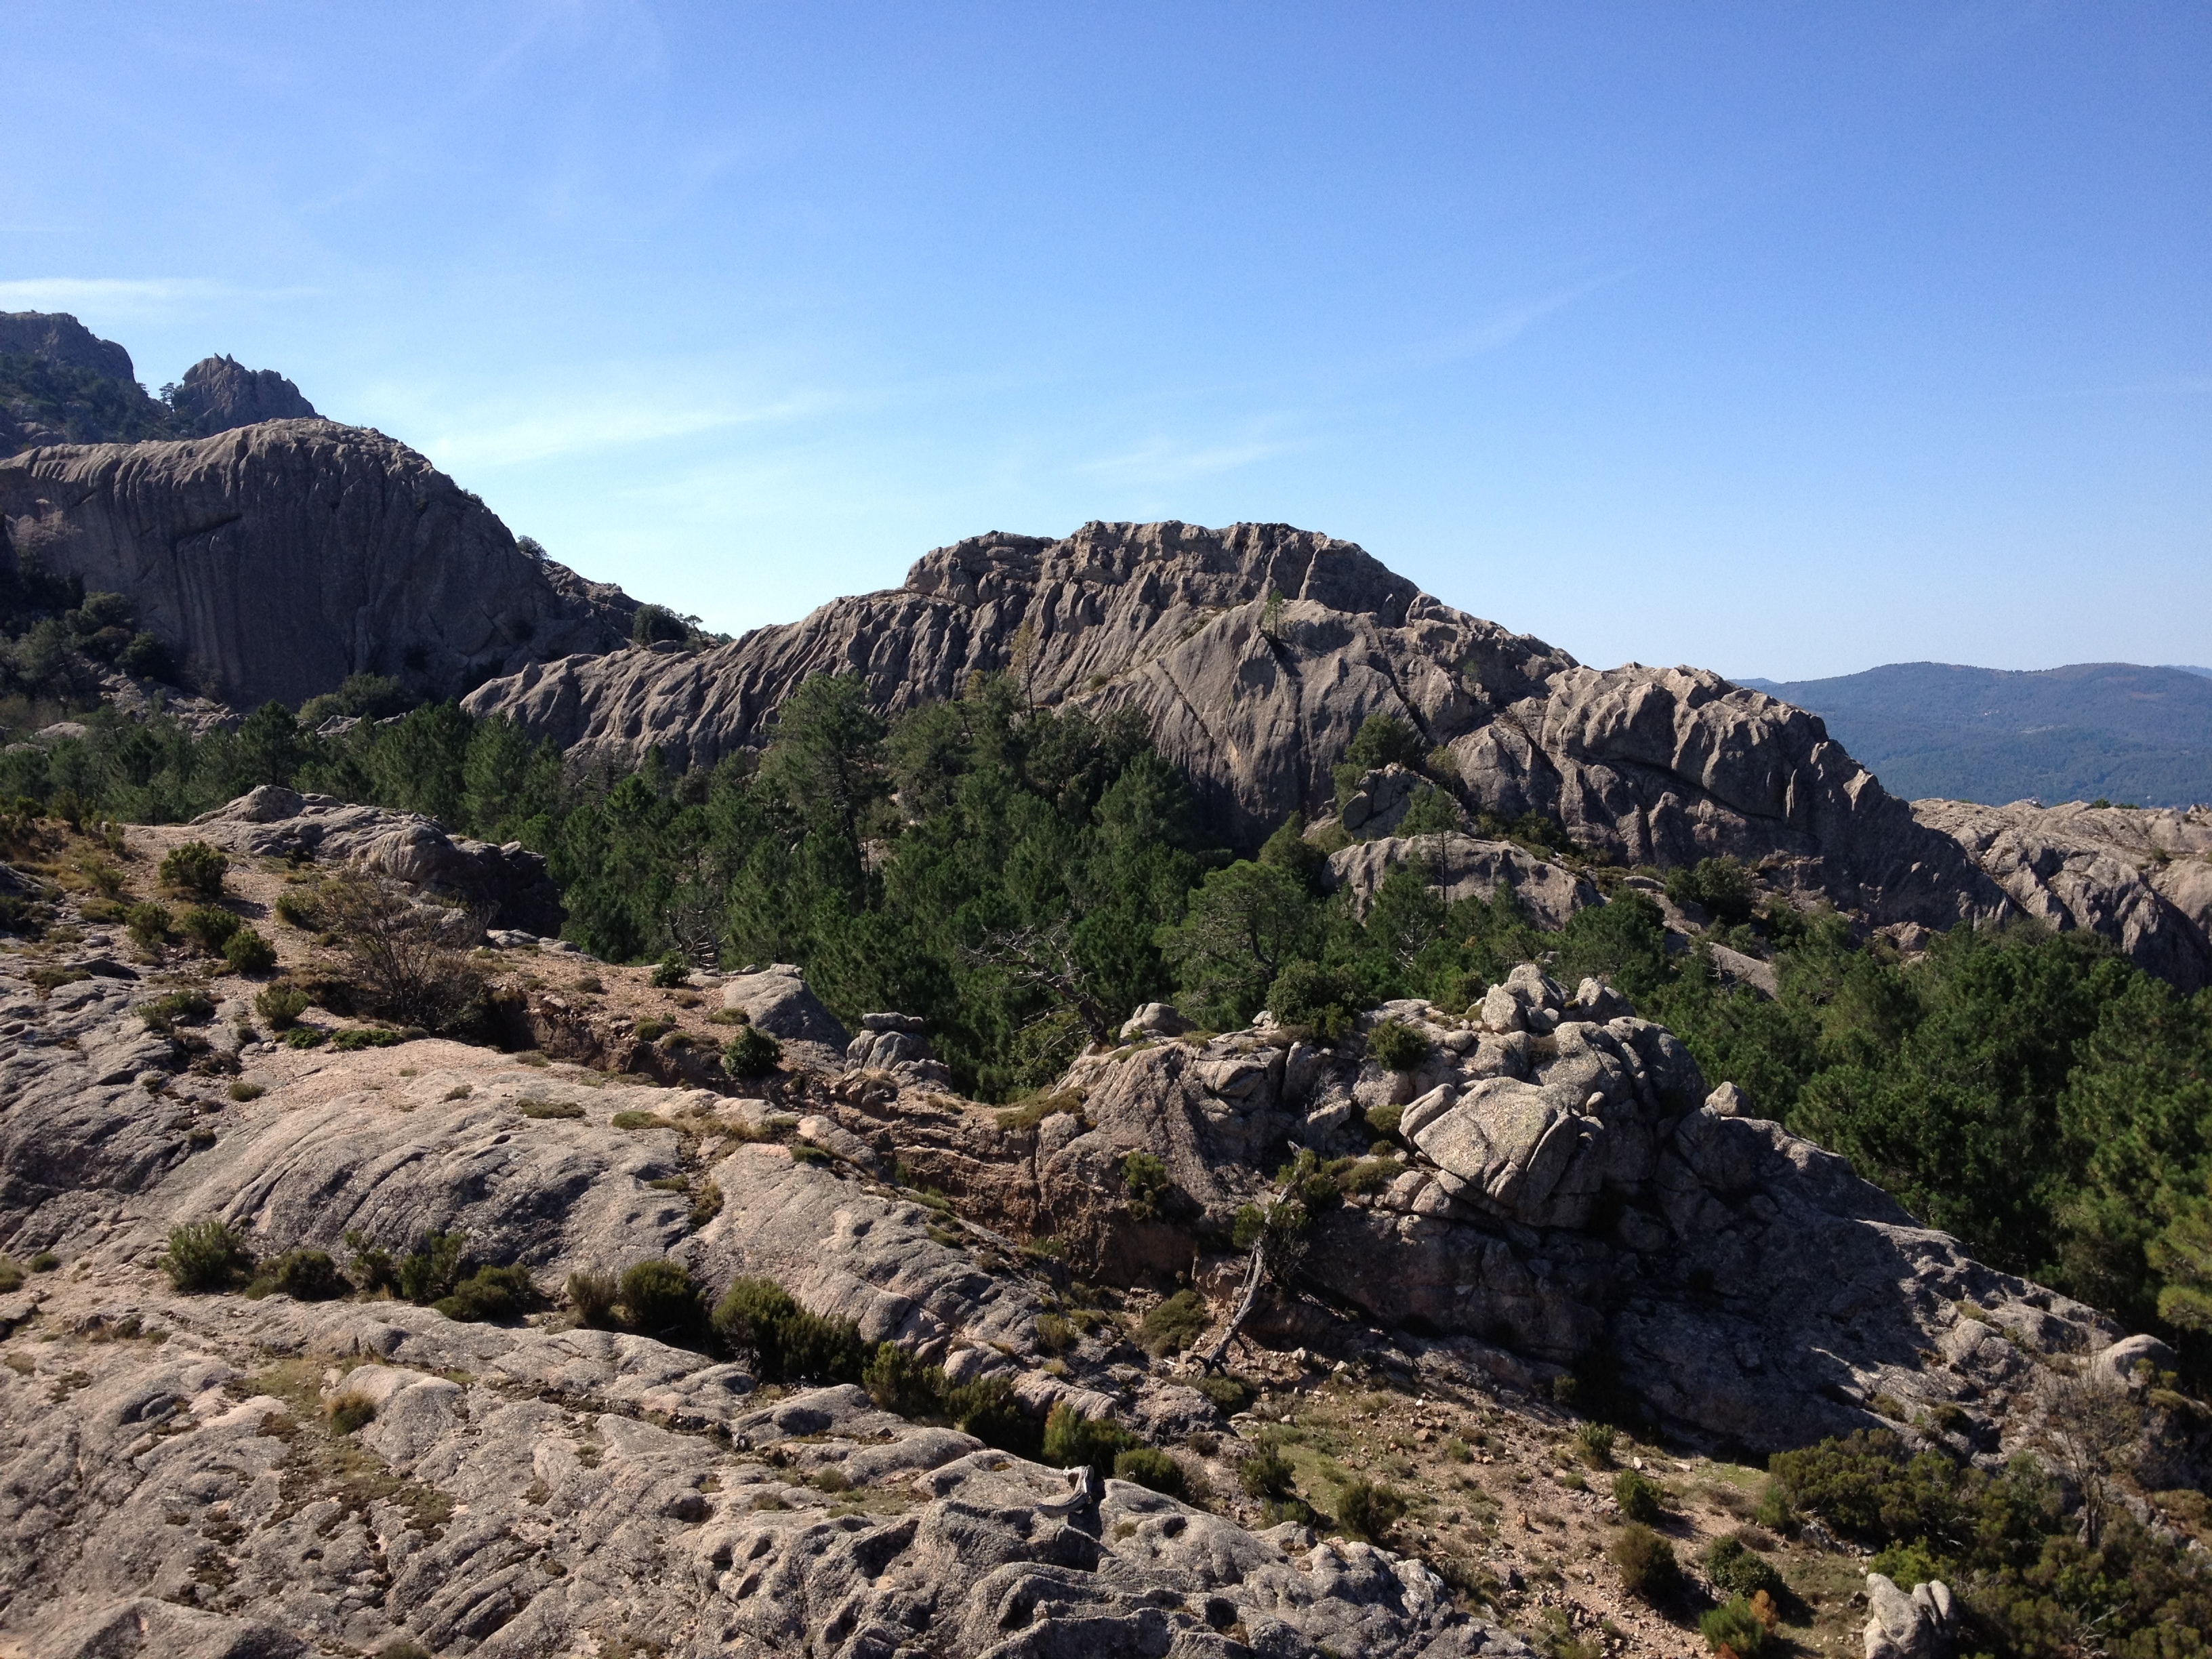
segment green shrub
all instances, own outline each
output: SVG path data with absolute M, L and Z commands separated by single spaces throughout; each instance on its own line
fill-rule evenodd
M 1961 1486 L 1966 1483 L 1959 1465 L 1941 1451 L 1929 1450 L 1914 1455 L 1893 1431 L 1857 1430 L 1844 1439 L 1828 1439 L 1814 1447 L 1775 1455 L 1768 1461 L 1774 1487 L 1790 1510 L 1814 1514 L 1851 1540 L 1874 1547 L 1899 1540 L 1946 1535 L 1956 1531 Z
M 1340 1487 L 1337 1494 L 1335 1516 L 1339 1527 L 1352 1538 L 1375 1544 L 1383 1542 L 1407 1509 L 1406 1497 L 1387 1486 L 1357 1478 Z
M 1140 1342 L 1148 1352 L 1159 1356 L 1187 1350 L 1204 1334 L 1211 1322 L 1211 1313 L 1204 1299 L 1194 1291 L 1186 1289 L 1162 1301 L 1146 1314 L 1139 1330 Z
M 702 1293 L 687 1269 L 681 1264 L 663 1257 L 639 1262 L 625 1271 L 621 1277 L 619 1299 L 632 1329 L 648 1334 L 688 1332 L 697 1326 L 702 1312 Z
M 337 1032 L 331 1041 L 333 1049 L 343 1052 L 355 1052 L 366 1048 L 395 1046 L 404 1040 L 399 1032 L 386 1028 L 361 1026 L 349 1028 Z
M 1575 1437 L 1577 1454 L 1586 1465 L 1594 1469 L 1607 1468 L 1611 1462 L 1616 1437 L 1615 1431 L 1610 1425 L 1594 1422 L 1584 1422 L 1577 1426 Z
M 466 1234 L 458 1231 L 427 1234 L 396 1266 L 395 1281 L 400 1295 L 417 1305 L 430 1305 L 452 1293 L 461 1275 Z
M 1110 1420 L 1091 1419 L 1064 1402 L 1054 1406 L 1047 1419 L 1042 1442 L 1042 1461 L 1061 1468 L 1087 1466 L 1109 1472 L 1120 1453 L 1138 1444 L 1135 1436 Z
M 565 1289 L 569 1305 L 580 1324 L 601 1329 L 611 1325 L 619 1296 L 619 1284 L 614 1273 L 592 1270 L 575 1270 L 568 1276 Z
M 1462 824 L 1460 811 L 1452 797 L 1443 789 L 1431 787 L 1419 791 L 1392 833 L 1405 837 L 1447 834 L 1459 830 Z
M 729 1346 L 751 1357 L 755 1373 L 765 1382 L 782 1382 L 810 1378 L 857 1382 L 871 1354 L 854 1322 L 817 1316 L 800 1306 L 775 1280 L 742 1277 L 732 1282 L 711 1316 L 714 1329 Z
M 536 1285 L 526 1270 L 520 1266 L 485 1266 L 456 1285 L 452 1293 L 432 1304 L 436 1311 L 448 1318 L 467 1322 L 486 1322 L 518 1318 L 536 1299 Z
M 1395 1135 L 1405 1109 L 1401 1104 L 1386 1104 L 1369 1109 L 1364 1115 L 1369 1131 L 1378 1139 L 1386 1139 Z
M 1869 1572 L 1877 1572 L 1909 1589 L 1911 1585 L 1948 1577 L 1954 1570 L 1930 1550 L 1923 1540 L 1908 1543 L 1894 1543 L 1877 1553 L 1867 1565 Z M 1772 1588 L 1761 1584 L 1752 1588 L 1770 1588 L 1770 1594 L 1777 1593 Z
M 230 860 L 221 850 L 204 841 L 191 841 L 174 848 L 163 858 L 158 870 L 161 883 L 174 890 L 212 900 L 221 896 Z
M 1242 1410 L 1250 1402 L 1251 1392 L 1244 1383 L 1231 1376 L 1211 1373 L 1200 1378 L 1194 1387 L 1219 1410 L 1230 1415 Z
M 653 1112 L 632 1109 L 616 1112 L 610 1120 L 612 1127 L 627 1131 L 640 1130 L 672 1127 L 668 1120 Z
M 221 954 L 225 945 L 242 925 L 238 916 L 219 907 L 199 905 L 186 910 L 178 922 L 178 930 L 210 954 Z
M 347 1277 L 362 1293 L 373 1295 L 395 1289 L 398 1275 L 389 1251 L 374 1245 L 362 1231 L 357 1229 L 347 1231 L 344 1241 L 353 1255 L 347 1268 Z
M 1055 1314 L 1045 1313 L 1038 1316 L 1034 1322 L 1035 1332 L 1040 1346 L 1051 1354 L 1061 1355 L 1075 1346 L 1079 1339 L 1076 1331 L 1066 1318 Z
M 296 928 L 310 932 L 319 932 L 324 923 L 320 906 L 315 893 L 304 888 L 289 887 L 280 892 L 275 902 L 274 909 L 278 919 Z
M 878 1407 L 911 1419 L 933 1415 L 944 1404 L 946 1382 L 942 1369 L 925 1364 L 894 1341 L 878 1343 L 862 1369 L 861 1383 Z
M 167 1033 L 178 1023 L 202 1020 L 213 1017 L 216 1004 L 204 994 L 194 989 L 183 989 L 167 994 L 139 1006 L 135 1012 L 150 1030 Z
M 1646 1601 L 1658 1600 L 1671 1593 L 1680 1579 L 1680 1568 L 1671 1544 L 1645 1524 L 1632 1522 L 1616 1530 L 1608 1553 L 1626 1591 Z
M 781 1051 L 780 1042 L 758 1028 L 748 1025 L 722 1048 L 722 1065 L 726 1073 L 735 1079 L 752 1079 L 773 1073 L 781 1063 Z
M 1246 1494 L 1258 1499 L 1283 1499 L 1294 1495 L 1295 1468 L 1275 1445 L 1263 1444 L 1255 1454 L 1243 1460 L 1238 1466 L 1239 1482 Z
M 258 931 L 249 927 L 240 927 L 231 935 L 222 946 L 222 954 L 232 972 L 250 975 L 267 973 L 276 966 L 277 956 L 273 945 Z
M 1002 1376 L 989 1376 L 946 1389 L 941 1412 L 953 1425 L 995 1448 L 1034 1459 L 1039 1453 L 1039 1433 L 1033 1419 L 1023 1410 L 1009 1380 Z
M 1428 1039 L 1414 1028 L 1392 1018 L 1378 1022 L 1368 1033 L 1368 1053 L 1387 1069 L 1393 1072 L 1408 1072 L 1421 1063 L 1431 1049 Z
M 702 1186 L 694 1196 L 693 1206 L 687 1218 L 687 1225 L 695 1232 L 704 1227 L 721 1212 L 725 1201 L 724 1195 L 718 1183 L 710 1179 Z
M 1170 1454 L 1151 1447 L 1137 1446 L 1119 1451 L 1114 1458 L 1112 1471 L 1115 1477 L 1171 1497 L 1183 1498 L 1188 1483 L 1183 1466 Z
M 172 916 L 167 908 L 155 902 L 144 902 L 130 906 L 125 914 L 125 923 L 135 943 L 149 953 L 158 951 L 172 935 Z
M 1152 1154 L 1139 1151 L 1129 1152 L 1123 1160 L 1121 1171 L 1130 1214 L 1139 1219 L 1157 1218 L 1162 1200 L 1169 1188 L 1169 1175 L 1165 1161 Z
M 296 1249 L 278 1257 L 269 1267 L 275 1290 L 301 1301 L 319 1301 L 346 1295 L 351 1288 L 328 1253 L 319 1249 Z
M 179 1225 L 170 1231 L 163 1267 L 177 1291 L 192 1292 L 227 1289 L 250 1272 L 253 1259 L 242 1237 L 220 1219 L 211 1218 Z
M 53 1271 L 60 1266 L 60 1261 L 58 1255 L 52 1252 L 40 1252 L 31 1258 L 28 1265 L 30 1272 L 35 1274 Z
M 517 1101 L 517 1110 L 526 1118 L 539 1120 L 575 1120 L 586 1118 L 585 1108 L 577 1103 L 567 1101 L 552 1101 L 530 1097 L 523 1097 Z
M 342 1436 L 351 1435 L 374 1420 L 378 1412 L 375 1404 L 365 1395 L 356 1392 L 345 1391 L 334 1397 L 326 1407 L 326 1416 L 334 1432 Z
M 1767 1560 L 1747 1547 L 1739 1536 L 1730 1535 L 1716 1540 L 1706 1551 L 1702 1560 L 1708 1580 L 1722 1595 L 1747 1597 L 1763 1590 L 1778 1601 L 1785 1588 L 1780 1574 Z
M 1621 1516 L 1630 1522 L 1654 1523 L 1662 1518 L 1665 1507 L 1663 1489 L 1644 1474 L 1633 1469 L 1624 1469 L 1615 1475 L 1612 1491 Z
M 693 966 L 680 951 L 671 950 L 661 957 L 650 975 L 650 984 L 653 988 L 670 989 L 680 988 L 687 984 Z
M 1335 1042 L 1350 1030 L 1362 998 L 1348 976 L 1308 959 L 1298 959 L 1285 965 L 1266 991 L 1266 1006 L 1279 1024 L 1310 1030 L 1321 1042 Z
M 256 1013 L 272 1030 L 282 1032 L 295 1025 L 300 1016 L 310 1005 L 311 1000 L 307 993 L 295 985 L 281 981 L 267 986 L 256 994 L 253 1005 Z
M 1678 906 L 1698 905 L 1707 910 L 1720 925 L 1732 927 L 1749 922 L 1753 914 L 1753 895 L 1743 865 L 1735 857 L 1703 858 L 1694 866 L 1679 866 L 1667 872 L 1664 885 L 1668 898 Z
M 300 1049 L 309 1049 L 319 1046 L 329 1038 L 329 1032 L 320 1028 L 301 1025 L 285 1031 L 282 1039 L 287 1046 Z
M 4 1254 L 0 1254 L 0 1295 L 11 1293 L 20 1289 L 25 1279 L 24 1271 L 12 1258 Z
M 1708 1610 L 1699 1616 L 1699 1631 L 1716 1654 L 1724 1650 L 1740 1659 L 1757 1659 L 1769 1643 L 1769 1630 L 1747 1596 L 1737 1595 L 1721 1606 Z

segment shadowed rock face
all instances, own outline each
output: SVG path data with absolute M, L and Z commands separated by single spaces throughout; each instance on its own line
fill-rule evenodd
M 624 638 L 635 604 L 611 586 L 587 583 L 563 567 L 527 556 L 497 517 L 412 450 L 378 433 L 318 420 L 283 420 L 188 441 L 51 447 L 0 460 L 0 514 L 16 551 L 97 589 L 130 595 L 143 622 L 234 703 L 302 701 L 360 672 L 392 675 L 426 695 L 451 696 L 525 660 L 611 647 Z
M 0 355 L 29 356 L 127 383 L 136 383 L 135 368 L 127 349 L 118 343 L 97 337 L 70 313 L 0 313 Z
M 274 370 L 249 370 L 226 356 L 204 359 L 188 370 L 178 388 L 173 406 L 191 420 L 203 436 L 265 421 L 317 418 L 317 411 L 293 383 Z
M 993 534 L 927 555 L 898 589 L 832 602 L 797 623 L 765 629 L 703 654 L 632 653 L 538 665 L 473 693 L 472 711 L 507 713 L 580 757 L 633 758 L 657 743 L 674 765 L 709 763 L 733 749 L 762 742 L 773 709 L 809 674 L 859 672 L 887 711 L 957 695 L 969 673 L 1019 668 L 1039 702 L 1142 711 L 1158 744 L 1191 778 L 1217 832 L 1250 845 L 1294 810 L 1324 811 L 1332 800 L 1331 769 L 1366 716 L 1391 714 L 1451 755 L 1468 805 L 1514 817 L 1534 811 L 1624 862 L 1678 863 L 1718 853 L 1787 860 L 1802 889 L 1863 909 L 1874 919 L 1940 924 L 2005 910 L 2007 900 L 1950 838 L 1923 828 L 1806 713 L 1700 671 L 1627 666 L 1605 672 L 1430 598 L 1352 544 L 1284 526 L 1242 525 L 1218 531 L 1175 524 L 1091 524 L 1061 541 Z

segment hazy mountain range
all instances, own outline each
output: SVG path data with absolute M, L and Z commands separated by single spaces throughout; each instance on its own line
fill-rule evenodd
M 1909 799 L 1938 797 L 1998 805 L 2030 798 L 2047 802 L 2077 799 L 2177 806 L 2212 800 L 2212 671 L 2199 666 L 2082 664 L 2027 672 L 1919 661 L 1887 665 L 1849 676 L 1789 683 L 1749 678 L 1739 682 L 1822 715 L 1832 734 L 1898 795 Z

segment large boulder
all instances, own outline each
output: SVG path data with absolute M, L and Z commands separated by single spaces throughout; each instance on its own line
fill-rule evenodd
M 806 1042 L 836 1048 L 841 1055 L 852 1048 L 853 1037 L 807 986 L 800 969 L 781 963 L 732 976 L 721 988 L 724 1009 L 744 1013 L 751 1025 L 781 1040 Z
M 433 819 L 265 784 L 191 822 L 201 839 L 245 856 L 321 860 L 374 869 L 436 897 L 451 900 L 483 915 L 487 927 L 557 934 L 566 914 L 544 857 L 514 842 L 500 846 L 450 835 Z
M 248 370 L 227 355 L 205 358 L 188 369 L 176 390 L 173 405 L 202 436 L 270 420 L 317 419 L 317 411 L 293 383 L 275 370 Z
M 611 648 L 627 638 L 635 601 L 522 550 L 497 516 L 413 450 L 378 433 L 317 420 L 278 420 L 186 441 L 42 447 L 0 461 L 0 529 L 19 557 L 132 600 L 141 624 L 162 638 L 190 671 L 213 682 L 236 705 L 274 699 L 295 705 L 362 672 L 394 677 L 426 696 L 451 696 L 529 661 Z

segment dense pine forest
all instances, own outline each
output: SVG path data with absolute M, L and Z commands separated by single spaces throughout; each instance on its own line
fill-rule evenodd
M 1292 821 L 1255 849 L 1207 845 L 1185 783 L 1133 719 L 1029 707 L 1012 678 L 979 679 L 964 697 L 883 720 L 855 679 L 813 679 L 785 706 L 772 744 L 702 770 L 576 771 L 505 720 L 475 721 L 449 703 L 379 720 L 398 689 L 363 680 L 300 713 L 270 703 L 230 732 L 194 738 L 173 720 L 91 716 L 87 737 L 0 755 L 0 793 L 75 817 L 175 822 L 266 781 L 426 814 L 470 835 L 542 851 L 563 892 L 574 942 L 611 961 L 796 962 L 841 1016 L 891 1007 L 928 1018 L 935 1048 L 979 1098 L 1004 1101 L 1046 1086 L 1085 1042 L 1110 1036 L 1133 1006 L 1164 999 L 1217 1030 L 1244 1024 L 1258 1011 L 1334 1036 L 1361 1010 L 1400 995 L 1465 1007 L 1513 963 L 1541 956 L 1564 980 L 1601 974 L 1686 1041 L 1711 1079 L 1735 1080 L 1759 1111 L 1850 1158 L 1860 1171 L 1992 1262 L 2034 1277 L 2175 1340 L 2197 1375 L 2212 1357 L 2212 996 L 2182 996 L 2087 935 L 2026 927 L 1956 930 L 1908 961 L 1835 914 L 1790 908 L 1723 860 L 1672 873 L 1673 892 L 1702 900 L 1713 939 L 1771 958 L 1781 989 L 1772 1000 L 1721 981 L 1705 948 L 1671 951 L 1659 908 L 1617 869 L 1580 856 L 1549 824 L 1502 827 L 1576 865 L 1612 897 L 1546 934 L 1510 897 L 1447 903 L 1418 864 L 1395 871 L 1362 916 L 1321 884 L 1327 848 Z M 1376 755 L 1401 745 L 1385 723 L 1354 744 Z M 345 712 L 369 717 L 329 738 L 312 727 Z

